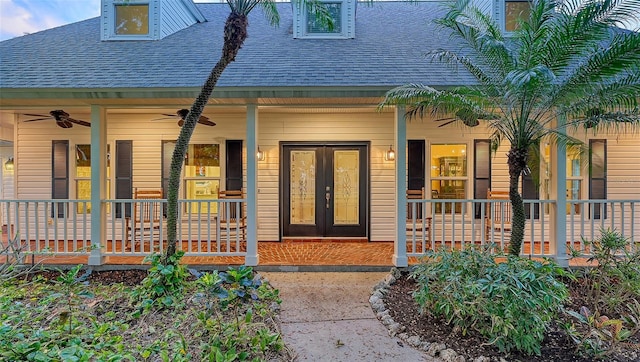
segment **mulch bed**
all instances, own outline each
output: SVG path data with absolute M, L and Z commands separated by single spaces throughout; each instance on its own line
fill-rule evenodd
M 434 343 L 442 343 L 465 357 L 467 361 L 471 361 L 480 356 L 490 357 L 493 361 L 503 357 L 506 361 L 559 362 L 580 362 L 593 361 L 593 358 L 584 357 L 577 354 L 574 346 L 561 327 L 552 326 L 544 339 L 541 356 L 528 356 L 518 353 L 504 354 L 492 346 L 486 344 L 484 339 L 471 331 L 463 337 L 459 331 L 455 331 L 452 325 L 448 325 L 443 319 L 432 317 L 426 313 L 421 315 L 419 311 L 419 307 L 411 295 L 417 287 L 416 282 L 404 275 L 389 287 L 388 294 L 384 297 L 384 301 L 394 321 L 405 327 L 403 332 L 410 336 L 418 336 L 424 341 Z M 624 350 L 619 353 L 607 356 L 604 360 L 622 362 L 638 362 L 637 355 L 631 350 Z M 632 341 L 637 347 L 640 336 L 636 335 Z M 572 295 L 579 295 L 579 291 L 572 291 Z

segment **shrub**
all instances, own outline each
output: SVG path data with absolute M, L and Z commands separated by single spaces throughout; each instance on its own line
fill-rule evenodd
M 615 314 L 624 313 L 627 306 L 634 300 L 640 300 L 640 248 L 630 252 L 630 242 L 618 232 L 610 229 L 603 229 L 599 238 L 592 240 L 582 239 L 586 249 L 591 251 L 591 255 L 587 261 L 594 262 L 595 266 L 575 271 L 577 280 L 581 281 L 582 285 L 584 303 L 589 305 L 598 312 L 602 314 Z M 572 257 L 583 257 L 581 252 L 572 249 Z
M 414 296 L 423 313 L 428 311 L 456 325 L 464 335 L 470 330 L 477 331 L 501 351 L 506 352 L 516 350 L 529 354 L 540 354 L 540 349 L 546 328 L 557 314 L 568 297 L 568 288 L 558 279 L 568 274 L 550 260 L 534 261 L 512 256 L 501 257 L 504 262 L 496 262 L 496 257 L 485 250 L 481 251 L 471 248 L 460 251 L 447 251 L 429 252 L 411 274 L 418 281 L 418 289 L 414 292 Z
M 575 278 L 581 291 L 579 302 L 576 307 L 580 311 L 568 310 L 567 314 L 572 318 L 572 322 L 565 324 L 565 330 L 583 354 L 596 358 L 605 358 L 617 351 L 619 346 L 640 331 L 640 250 L 631 251 L 630 244 L 626 238 L 615 230 L 603 229 L 599 238 L 592 240 L 583 239 L 584 248 L 592 253 L 588 260 L 595 266 L 575 271 Z M 582 251 L 572 250 L 573 257 L 583 257 Z

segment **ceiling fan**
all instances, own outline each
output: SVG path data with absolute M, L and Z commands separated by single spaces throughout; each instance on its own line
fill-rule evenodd
M 179 117 L 178 124 L 181 128 L 183 125 L 186 117 L 190 110 L 186 109 L 180 109 L 178 110 L 177 110 L 175 115 L 173 114 L 162 114 L 163 116 L 167 116 L 161 118 L 153 119 L 153 121 L 174 118 Z M 208 126 L 214 126 L 217 124 L 214 122 L 210 121 L 208 117 L 204 116 L 200 116 L 198 123 L 201 124 Z
M 74 123 L 83 126 L 90 127 L 91 125 L 89 122 L 72 118 L 70 117 L 68 113 L 62 110 L 53 110 L 49 112 L 50 116 L 48 116 L 37 114 L 24 114 L 27 116 L 40 117 L 33 119 L 23 121 L 26 122 L 30 122 L 46 120 L 50 119 L 54 119 L 58 127 L 65 128 L 72 128 Z

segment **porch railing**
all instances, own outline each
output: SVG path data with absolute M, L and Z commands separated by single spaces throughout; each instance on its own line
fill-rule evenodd
M 411 218 L 407 221 L 407 256 L 421 256 L 428 250 L 461 248 L 467 245 L 491 246 L 506 251 L 511 234 L 505 221 L 496 221 L 489 217 L 488 210 L 497 204 L 510 202 L 505 200 L 408 200 Z M 87 255 L 93 247 L 91 237 L 91 203 L 86 200 L 49 200 L 0 200 L 0 223 L 3 227 L 2 240 L 18 235 L 28 253 L 46 253 L 56 255 Z M 221 224 L 218 219 L 218 210 L 235 208 L 235 213 L 242 216 L 245 200 L 223 200 L 179 200 L 178 248 L 193 256 L 246 256 L 246 236 L 242 223 Z M 640 246 L 640 200 L 569 200 L 566 205 L 559 207 L 566 212 L 566 252 L 570 247 L 589 255 L 590 250 L 584 241 L 598 238 L 601 230 L 607 228 L 618 231 L 628 240 L 629 250 L 636 251 Z M 103 255 L 126 256 L 142 256 L 166 248 L 166 219 L 143 221 L 139 227 L 150 232 L 137 234 L 127 227 L 127 217 L 131 215 L 133 204 L 146 202 L 138 199 L 103 200 L 106 211 L 106 241 L 99 246 Z M 527 215 L 522 255 L 534 257 L 552 257 L 556 255 L 556 246 L 552 244 L 551 225 L 548 211 L 556 205 L 554 200 L 525 200 Z M 166 200 L 153 200 L 162 211 L 166 215 Z
M 408 207 L 407 232 L 407 255 L 418 257 L 424 254 L 426 250 L 447 249 L 461 249 L 468 245 L 492 247 L 496 250 L 507 251 L 512 229 L 502 216 L 497 222 L 489 214 L 489 210 L 494 210 L 500 204 L 505 204 L 511 202 L 507 200 L 437 200 L 407 200 Z M 599 237 L 602 230 L 607 228 L 618 232 L 628 239 L 629 250 L 636 250 L 640 245 L 640 200 L 569 200 L 566 205 L 566 250 L 569 254 L 569 247 L 580 251 L 588 257 L 592 249 L 585 247 L 585 240 L 593 240 Z M 552 242 L 549 211 L 556 203 L 552 200 L 525 200 L 526 218 L 523 243 L 521 254 L 532 257 L 555 257 L 556 249 Z M 498 207 L 500 211 L 507 207 Z
M 95 246 L 91 243 L 91 203 L 86 200 L 51 200 L 0 200 L 0 225 L 4 226 L 2 240 L 13 239 L 16 235 L 23 245 L 25 253 L 36 253 L 58 255 L 88 255 Z M 246 200 L 242 199 L 225 200 L 179 200 L 179 210 L 177 232 L 179 241 L 177 247 L 188 255 L 211 256 L 246 256 L 246 231 L 241 220 Z M 132 256 L 143 256 L 166 249 L 166 200 L 119 199 L 104 201 L 107 216 L 106 239 L 104 245 L 100 245 L 103 255 Z M 141 220 L 135 227 L 131 221 L 135 202 L 141 208 L 144 203 L 148 203 L 150 208 L 160 208 L 162 217 L 155 220 Z M 228 214 L 241 215 L 238 222 L 222 224 L 218 218 L 218 210 L 224 210 Z

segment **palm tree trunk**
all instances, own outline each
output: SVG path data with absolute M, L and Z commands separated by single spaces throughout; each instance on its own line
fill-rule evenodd
M 528 147 L 520 148 L 512 147 L 508 154 L 509 176 L 509 195 L 513 213 L 512 218 L 512 226 L 509 248 L 509 254 L 519 257 L 522 247 L 526 218 L 523 200 L 518 190 L 521 172 L 526 168 L 528 152 Z
M 200 93 L 194 101 L 181 129 L 172 157 L 167 196 L 168 205 L 167 214 L 167 233 L 168 245 L 161 262 L 166 265 L 176 252 L 178 211 L 178 198 L 180 186 L 180 177 L 189 142 L 199 119 L 221 75 L 226 68 L 235 58 L 247 37 L 248 20 L 246 15 L 236 13 L 232 11 L 226 20 L 224 32 L 224 42 L 222 55 L 210 73 L 202 88 Z

